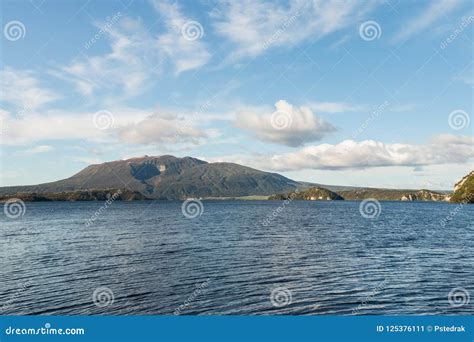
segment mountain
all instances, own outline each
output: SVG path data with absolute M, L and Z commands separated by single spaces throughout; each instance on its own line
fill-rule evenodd
M 209 163 L 192 157 L 177 158 L 173 156 L 162 156 L 158 157 L 144 156 L 144 157 L 121 160 L 91 165 L 69 178 L 54 182 L 30 186 L 17 186 L 0 188 L 0 196 L 35 194 L 50 198 L 52 194 L 113 189 L 122 189 L 130 193 L 139 193 L 143 198 L 156 199 L 184 199 L 190 197 L 235 197 L 255 195 L 269 195 L 277 193 L 294 191 L 300 184 L 276 173 L 270 173 L 231 163 Z
M 417 190 L 370 188 L 330 185 L 295 181 L 275 173 L 271 173 L 232 163 L 211 163 L 191 157 L 178 158 L 169 155 L 163 156 L 146 156 L 91 165 L 69 178 L 53 182 L 30 186 L 20 186 L 0 187 L 0 201 L 17 198 L 27 201 L 90 200 L 103 200 L 120 190 L 120 195 L 114 199 L 121 200 L 134 200 L 155 199 L 180 200 L 193 197 L 200 198 L 232 198 L 263 199 L 286 199 L 297 190 L 295 199 L 312 200 L 335 200 L 339 199 L 358 200 L 373 198 L 380 200 L 437 201 L 448 200 L 449 196 L 445 193 L 434 192 L 429 190 Z M 472 203 L 474 170 L 457 184 L 452 200 L 459 202 L 469 194 Z
M 471 171 L 468 175 L 464 176 L 459 182 L 455 184 L 454 191 L 453 195 L 451 197 L 451 201 L 459 203 L 463 202 L 464 203 L 474 203 L 474 171 Z
M 269 197 L 269 200 L 312 200 L 310 201 L 319 200 L 327 201 L 332 200 L 344 200 L 341 196 L 336 193 L 324 188 L 318 187 L 313 187 L 306 190 L 300 191 L 295 191 L 291 193 L 287 194 L 274 195 Z

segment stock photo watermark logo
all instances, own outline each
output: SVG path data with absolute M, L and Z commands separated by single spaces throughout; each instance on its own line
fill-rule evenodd
M 112 203 L 121 195 L 122 191 L 118 190 L 106 200 L 102 206 L 86 221 L 85 226 L 88 227 L 92 225 L 97 219 L 99 216 L 103 214 Z
M 270 301 L 273 306 L 278 308 L 290 305 L 292 302 L 292 294 L 290 290 L 288 288 L 284 287 L 277 287 L 272 290 L 270 294 Z
M 92 120 L 93 124 L 97 129 L 102 130 L 106 130 L 112 127 L 113 127 L 115 121 L 114 116 L 110 111 L 105 110 L 101 110 L 96 112 L 93 116 Z
M 10 326 L 5 329 L 5 334 L 8 335 L 18 336 L 25 335 L 25 336 L 32 335 L 84 335 L 86 332 L 84 328 L 53 328 L 50 323 L 45 323 L 44 327 L 34 328 L 28 327 L 30 328 L 19 328 Z
M 89 41 L 84 44 L 84 48 L 87 50 L 91 48 L 94 44 L 102 38 L 104 34 L 110 32 L 110 30 L 122 16 L 121 12 L 117 12 L 117 13 L 112 16 L 113 17 L 108 17 L 106 18 L 106 22 L 101 28 Z
M 359 34 L 362 39 L 366 41 L 372 41 L 380 38 L 382 33 L 382 30 L 380 25 L 375 21 L 369 20 L 371 21 L 366 21 L 362 23 L 359 27 Z
M 202 202 L 200 200 L 196 199 L 186 199 L 182 204 L 181 209 L 183 214 L 186 218 L 193 219 L 199 217 L 203 214 L 204 210 L 204 206 Z
M 181 33 L 184 39 L 188 41 L 195 41 L 201 39 L 204 35 L 204 30 L 202 25 L 197 21 L 188 21 L 183 25 L 181 29 Z
M 366 296 L 358 307 L 352 310 L 352 314 L 355 315 L 361 310 L 365 308 L 375 297 L 377 295 L 382 291 L 386 284 L 386 280 L 383 280 L 381 283 L 376 286 L 368 296 Z
M 280 29 L 279 29 L 267 40 L 262 44 L 262 48 L 265 50 L 267 49 L 281 37 L 284 33 L 297 19 L 300 15 L 300 14 L 301 13 L 297 12 L 295 14 L 286 20 L 285 20 Z
M 184 116 L 184 119 L 181 121 L 176 130 L 175 135 L 176 138 L 179 138 L 187 132 L 187 130 L 192 129 L 194 125 L 194 124 L 198 123 L 200 116 L 205 114 L 212 106 L 212 102 L 209 100 L 205 100 L 204 104 L 200 105 L 198 110 L 197 111 L 193 111 L 191 115 L 189 116 Z
M 374 219 L 378 217 L 380 214 L 382 210 L 381 204 L 378 200 L 371 198 L 362 201 L 359 206 L 359 211 L 362 217 L 370 219 Z
M 113 304 L 115 299 L 114 293 L 113 292 L 110 288 L 103 286 L 104 287 L 99 287 L 93 291 L 92 298 L 93 302 L 96 306 L 101 308 L 109 306 Z
M 468 127 L 470 123 L 470 119 L 469 115 L 466 111 L 459 109 L 452 111 L 449 115 L 448 119 L 448 123 L 451 128 L 455 130 L 461 130 Z
M 387 100 L 386 100 L 374 110 L 372 112 L 370 116 L 354 131 L 352 135 L 352 139 L 354 139 L 364 132 L 370 124 L 382 114 L 387 108 L 390 104 Z
M 16 291 L 2 306 L 0 310 L 0 313 L 4 313 L 12 307 L 13 307 L 15 301 L 25 292 L 32 286 L 32 281 L 28 281 L 23 284 Z
M 469 291 L 464 288 L 458 287 L 451 290 L 448 295 L 448 301 L 451 306 L 457 308 L 467 305 L 470 303 L 470 296 Z
M 262 225 L 265 227 L 269 226 L 272 221 L 286 208 L 286 206 L 290 204 L 295 198 L 298 195 L 299 191 L 298 189 L 291 193 L 285 201 L 277 208 L 262 221 Z
M 291 114 L 285 111 L 279 110 L 276 111 L 272 113 L 270 123 L 273 128 L 278 130 L 282 130 L 290 128 L 292 123 L 292 118 Z
M 450 36 L 445 39 L 440 43 L 440 47 L 443 51 L 446 47 L 454 41 L 474 20 L 474 16 L 472 15 L 468 17 L 463 17 L 460 25 L 456 28 L 454 30 L 450 35 Z
M 4 35 L 7 40 L 12 41 L 17 41 L 24 38 L 26 34 L 26 29 L 24 24 L 20 21 L 15 20 L 7 23 L 4 27 Z
M 196 288 L 188 298 L 174 311 L 174 315 L 180 315 L 182 312 L 184 310 L 209 286 L 209 281 L 206 281 L 201 284 L 197 285 Z
M 448 222 L 452 221 L 457 214 L 462 210 L 464 206 L 468 204 L 474 196 L 471 192 L 468 196 L 463 199 L 463 201 L 458 204 L 455 208 L 451 210 L 447 216 L 440 220 L 440 226 L 444 228 L 448 223 Z
M 24 202 L 20 199 L 16 198 L 11 198 L 13 199 L 8 199 L 4 204 L 4 213 L 8 218 L 15 219 L 25 215 L 26 210 L 26 206 Z

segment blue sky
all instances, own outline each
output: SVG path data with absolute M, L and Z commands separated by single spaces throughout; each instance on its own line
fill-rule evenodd
M 471 1 L 404 1 L 390 0 L 347 2 L 335 1 L 168 1 L 3 1 L 1 6 L 0 115 L 2 122 L 2 171 L 0 185 L 35 184 L 68 177 L 90 164 L 145 155 L 191 156 L 211 161 L 229 161 L 283 174 L 293 179 L 332 184 L 416 188 L 451 189 L 455 182 L 473 168 L 473 45 L 474 9 Z

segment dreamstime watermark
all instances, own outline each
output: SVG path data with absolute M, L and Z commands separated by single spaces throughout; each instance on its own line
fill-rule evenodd
M 12 41 L 16 41 L 24 38 L 26 34 L 26 29 L 24 24 L 20 21 L 15 20 L 13 21 L 9 21 L 4 27 L 4 35 L 7 40 Z
M 271 125 L 274 129 L 281 130 L 287 129 L 291 127 L 292 121 L 292 117 L 290 113 L 282 110 L 278 110 L 272 113 L 270 121 Z
M 197 21 L 188 21 L 182 26 L 181 31 L 183 38 L 188 41 L 195 41 L 202 38 L 204 35 L 204 30 L 202 25 Z
M 85 329 L 81 328 L 53 328 L 50 323 L 45 323 L 44 327 L 36 328 L 21 328 L 9 326 L 9 327 L 5 329 L 5 334 L 8 335 L 85 335 Z
M 192 128 L 197 121 L 200 115 L 204 114 L 204 113 L 210 109 L 212 105 L 212 101 L 206 100 L 203 104 L 199 106 L 198 110 L 194 111 L 190 116 L 186 116 L 185 115 L 184 120 L 180 121 L 175 134 L 176 138 L 178 138 L 182 135 L 186 135 L 187 131 L 188 130 Z
M 466 205 L 471 201 L 474 196 L 474 194 L 473 193 L 469 193 L 466 198 L 465 198 L 453 209 L 450 212 L 447 216 L 440 220 L 440 226 L 444 228 L 448 223 L 449 222 L 453 220 L 454 218 L 463 208 Z
M 101 130 L 105 130 L 110 128 L 113 127 L 114 123 L 114 115 L 109 111 L 105 110 L 101 110 L 96 112 L 93 116 L 92 120 L 93 124 L 97 129 Z
M 21 109 L 18 112 L 18 116 L 22 116 L 31 113 L 40 101 L 40 96 L 38 95 L 36 96 L 35 96 L 33 100 L 28 100 L 23 104 Z
M 208 280 L 196 286 L 196 288 L 188 298 L 174 311 L 174 315 L 180 315 L 184 309 L 185 310 L 209 285 L 209 281 Z
M 365 297 L 360 304 L 356 308 L 352 310 L 352 314 L 355 315 L 361 310 L 365 308 L 369 302 L 370 303 L 375 297 L 375 296 L 379 294 L 385 286 L 386 285 L 386 281 L 385 279 L 373 289 L 370 294 Z
M 300 14 L 301 13 L 297 12 L 295 14 L 286 20 L 284 22 L 280 28 L 267 40 L 262 44 L 263 49 L 265 50 L 269 48 L 271 44 L 272 44 L 278 40 L 284 33 L 297 19 L 300 15 Z
M 299 190 L 297 189 L 289 195 L 288 198 L 283 201 L 283 203 L 264 219 L 261 224 L 266 227 L 270 225 L 270 224 L 286 207 L 287 206 L 295 199 L 299 192 Z
M 469 291 L 464 288 L 458 287 L 453 289 L 448 293 L 448 301 L 451 306 L 456 308 L 464 306 L 469 304 L 470 302 L 470 296 Z
M 463 110 L 459 109 L 452 111 L 449 115 L 448 119 L 448 123 L 451 128 L 455 130 L 461 130 L 468 127 L 470 123 L 470 118 L 467 112 Z
M 7 200 L 4 204 L 4 213 L 8 218 L 15 219 L 25 215 L 26 210 L 26 206 L 24 202 L 20 199 L 16 198 L 12 198 Z
M 100 215 L 102 215 L 113 202 L 121 195 L 122 191 L 119 189 L 107 199 L 101 207 L 87 220 L 85 224 L 87 228 L 88 227 L 91 226 L 97 219 Z
M 359 207 L 359 211 L 362 217 L 370 219 L 374 219 L 378 217 L 381 213 L 382 209 L 380 202 L 376 199 L 372 198 L 368 198 L 370 199 L 365 199 L 360 203 Z
M 193 219 L 199 217 L 203 214 L 204 210 L 204 208 L 203 204 L 200 200 L 196 199 L 186 199 L 182 204 L 181 209 L 183 214 L 186 218 Z
M 381 27 L 380 26 L 376 21 L 370 20 L 371 21 L 366 21 L 362 23 L 359 27 L 359 34 L 362 39 L 366 41 L 372 41 L 381 37 L 382 31 Z
M 122 16 L 121 12 L 117 12 L 117 13 L 112 16 L 113 17 L 108 17 L 106 18 L 106 22 L 100 29 L 89 41 L 84 44 L 84 48 L 87 50 L 92 47 L 95 43 L 101 39 L 104 34 L 110 32 L 110 30 Z
M 99 307 L 106 307 L 113 304 L 115 299 L 115 298 L 113 291 L 109 288 L 104 286 L 96 288 L 93 292 L 92 297 L 92 299 L 94 304 Z
M 277 287 L 272 290 L 270 294 L 270 301 L 273 306 L 278 308 L 290 305 L 292 302 L 292 294 L 290 290 L 288 288 L 284 287 Z
M 11 308 L 12 307 L 14 302 L 27 290 L 31 287 L 32 283 L 31 281 L 27 281 L 18 288 L 11 298 L 6 301 L 2 306 L 0 312 L 4 312 Z
M 372 111 L 371 115 L 353 132 L 352 137 L 354 139 L 358 136 L 377 118 L 383 113 L 390 104 L 388 101 L 384 101 L 381 105 L 379 105 L 376 109 Z
M 471 24 L 474 20 L 474 16 L 472 15 L 468 17 L 463 17 L 460 25 L 456 28 L 454 30 L 449 36 L 440 43 L 440 48 L 443 50 L 451 43 L 463 32 L 465 28 Z

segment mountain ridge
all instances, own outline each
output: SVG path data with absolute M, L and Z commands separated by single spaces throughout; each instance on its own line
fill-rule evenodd
M 191 157 L 178 158 L 170 155 L 162 156 L 147 156 L 114 161 L 90 165 L 72 176 L 58 181 L 29 186 L 13 186 L 0 188 L 0 195 L 23 193 L 55 193 L 112 189 L 126 189 L 132 192 L 138 192 L 151 199 L 184 199 L 190 197 L 204 197 L 217 196 L 222 197 L 258 195 L 269 195 L 279 192 L 286 192 L 298 189 L 299 183 L 276 173 L 271 173 L 232 163 L 211 163 Z
M 445 191 L 438 192 L 429 190 L 395 189 L 343 186 L 295 181 L 276 173 L 267 172 L 230 162 L 209 162 L 188 156 L 180 158 L 171 155 L 155 156 L 144 156 L 112 161 L 96 164 L 91 164 L 70 177 L 61 180 L 35 185 L 0 187 L 0 201 L 13 197 L 28 200 L 99 200 L 112 191 L 122 190 L 123 194 L 119 200 L 143 200 L 148 199 L 181 200 L 189 198 L 241 198 L 248 197 L 277 199 L 283 198 L 296 190 L 307 191 L 307 196 L 301 195 L 301 199 L 310 199 L 317 200 L 321 198 L 332 200 L 338 198 L 349 200 L 360 200 L 371 198 L 382 200 L 431 201 L 447 201 L 451 197 Z

